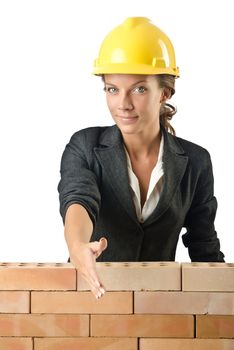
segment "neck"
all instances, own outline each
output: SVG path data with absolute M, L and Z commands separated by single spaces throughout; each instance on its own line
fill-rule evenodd
M 159 127 L 146 133 L 142 132 L 137 134 L 123 134 L 123 138 L 125 146 L 131 158 L 133 158 L 137 160 L 155 155 L 155 151 L 157 154 L 160 146 L 161 137 L 160 126 Z

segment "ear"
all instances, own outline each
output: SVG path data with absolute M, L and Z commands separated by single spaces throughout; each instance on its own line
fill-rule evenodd
M 161 96 L 160 103 L 162 103 L 171 98 L 171 91 L 170 89 L 165 87 L 166 88 L 163 88 L 162 94 Z

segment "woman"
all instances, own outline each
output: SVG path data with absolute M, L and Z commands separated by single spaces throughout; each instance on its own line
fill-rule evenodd
M 223 262 L 224 258 L 214 226 L 217 203 L 213 193 L 213 183 L 212 166 L 209 154 L 206 150 L 199 146 L 175 136 L 170 120 L 176 111 L 167 101 L 174 93 L 175 78 L 179 76 L 172 44 L 166 35 L 146 18 L 138 17 L 128 19 L 108 34 L 101 47 L 98 58 L 95 62 L 94 74 L 102 76 L 108 108 L 115 123 L 112 127 L 95 127 L 81 130 L 73 135 L 63 154 L 61 165 L 61 180 L 58 187 L 60 195 L 60 209 L 65 225 L 65 235 L 69 250 L 71 262 L 78 268 L 90 285 L 91 290 L 98 299 L 106 292 L 96 272 L 95 261 L 174 261 L 178 238 L 183 226 L 188 230 L 182 237 L 184 245 L 188 248 L 191 261 L 210 261 Z

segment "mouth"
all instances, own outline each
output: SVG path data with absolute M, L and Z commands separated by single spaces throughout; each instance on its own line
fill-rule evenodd
M 117 118 L 129 119 L 133 118 L 137 118 L 137 115 L 117 115 Z
M 117 119 L 124 124 L 131 124 L 136 122 L 138 118 L 138 116 L 117 116 Z
M 124 120 L 129 120 L 136 119 L 139 117 L 137 116 L 120 116 L 122 115 L 116 117 Z

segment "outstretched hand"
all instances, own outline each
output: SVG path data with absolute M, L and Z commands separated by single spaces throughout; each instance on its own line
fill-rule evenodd
M 80 242 L 76 250 L 70 257 L 73 264 L 79 271 L 83 278 L 86 280 L 90 287 L 92 292 L 97 299 L 104 295 L 105 289 L 103 285 L 98 276 L 96 268 L 96 260 L 107 247 L 107 239 L 103 237 L 98 241 L 87 243 L 82 243 Z

